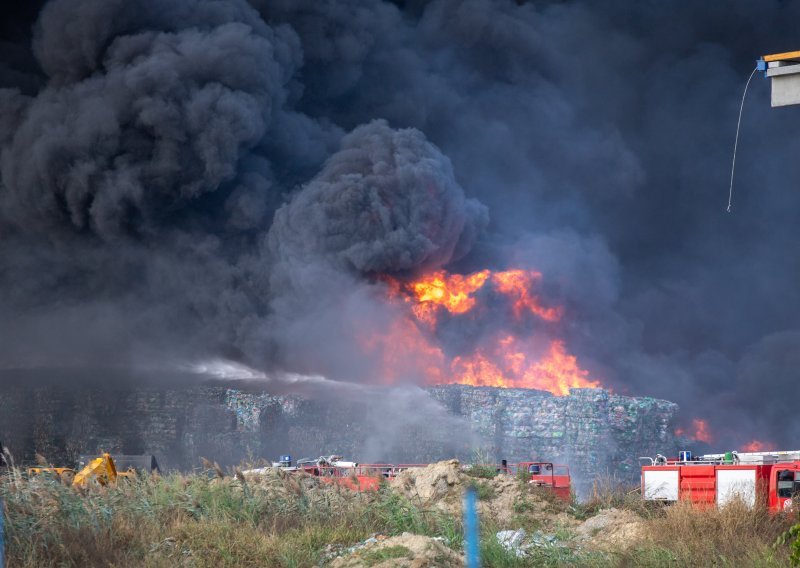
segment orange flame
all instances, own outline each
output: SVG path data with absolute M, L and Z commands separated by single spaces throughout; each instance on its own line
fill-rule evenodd
M 568 395 L 570 388 L 581 387 L 598 387 L 600 383 L 588 379 L 589 373 L 578 365 L 576 357 L 567 353 L 562 340 L 552 340 L 547 351 L 541 358 L 531 361 L 516 339 L 511 335 L 499 340 L 491 357 L 479 352 L 467 357 L 455 357 L 451 364 L 452 378 L 447 382 L 483 386 L 488 386 L 512 388 L 529 388 L 549 391 L 557 395 Z
M 560 308 L 547 308 L 540 305 L 538 298 L 530 293 L 532 285 L 541 281 L 542 277 L 541 273 L 535 272 L 527 272 L 520 270 L 510 270 L 493 274 L 492 280 L 497 290 L 501 293 L 515 298 L 513 309 L 516 316 L 521 317 L 522 312 L 526 309 L 546 321 L 552 322 L 559 321 L 562 314 Z
M 518 319 L 526 310 L 548 322 L 555 322 L 560 320 L 563 311 L 558 307 L 546 307 L 541 304 L 539 298 L 531 292 L 532 288 L 542 280 L 541 273 L 534 271 L 515 270 L 495 272 L 484 270 L 467 275 L 449 274 L 442 270 L 430 274 L 408 284 L 402 284 L 390 278 L 386 278 L 390 286 L 392 296 L 398 296 L 404 287 L 413 297 L 405 297 L 406 301 L 413 304 L 412 310 L 418 319 L 430 325 L 435 325 L 438 313 L 442 308 L 453 314 L 467 313 L 475 307 L 477 301 L 474 294 L 490 280 L 495 290 L 513 300 L 513 312 Z
M 452 314 L 462 314 L 471 310 L 476 305 L 476 300 L 472 295 L 481 288 L 489 277 L 490 271 L 484 270 L 467 276 L 457 275 L 449 275 L 444 271 L 439 271 L 424 277 L 408 285 L 415 297 L 416 303 L 412 309 L 417 318 L 431 325 L 435 325 L 437 312 L 443 308 Z
M 694 440 L 709 443 L 713 442 L 713 437 L 709 429 L 707 421 L 700 419 L 692 419 L 692 426 L 693 432 L 687 436 Z M 674 431 L 676 436 L 682 436 L 687 435 L 686 429 L 678 428 Z
M 758 440 L 752 440 L 743 446 L 742 449 L 745 452 L 755 452 L 774 451 L 778 448 L 776 445 L 770 442 L 765 442 Z
M 381 357 L 384 365 L 384 380 L 394 381 L 411 366 L 420 371 L 424 381 L 429 384 L 455 383 L 486 386 L 539 389 L 566 396 L 571 388 L 600 386 L 567 350 L 563 339 L 549 338 L 543 344 L 541 337 L 534 338 L 530 329 L 517 336 L 507 331 L 483 341 L 469 353 L 461 353 L 451 358 L 435 342 L 439 314 L 446 312 L 452 316 L 464 315 L 475 309 L 481 298 L 476 293 L 489 284 L 495 293 L 510 300 L 515 320 L 521 320 L 524 314 L 529 313 L 548 323 L 559 321 L 564 313 L 561 307 L 546 307 L 533 291 L 543 280 L 540 272 L 514 269 L 494 272 L 485 270 L 466 275 L 450 274 L 443 270 L 428 274 L 412 282 L 401 282 L 390 277 L 381 278 L 388 286 L 388 296 L 411 308 L 407 321 L 395 323 L 381 336 L 371 336 L 361 341 L 366 350 Z

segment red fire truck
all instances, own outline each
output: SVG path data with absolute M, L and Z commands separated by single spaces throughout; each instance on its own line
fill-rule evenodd
M 800 450 L 794 451 L 751 452 L 731 452 L 693 456 L 690 452 L 682 451 L 677 459 L 661 456 L 642 458 L 641 487 L 644 500 L 668 502 L 687 501 L 703 506 L 725 505 L 735 499 L 740 499 L 751 506 L 762 500 L 773 511 L 789 511 L 792 507 L 793 497 L 800 496 Z
M 400 472 L 413 468 L 423 468 L 430 464 L 362 464 L 344 460 L 341 456 L 333 455 L 310 459 L 300 459 L 293 467 L 291 455 L 281 456 L 280 461 L 272 463 L 272 467 L 278 467 L 288 472 L 301 472 L 319 478 L 322 483 L 340 485 L 356 491 L 376 491 L 380 486 L 380 480 L 395 478 Z M 531 484 L 551 490 L 556 496 L 566 501 L 571 500 L 571 479 L 568 466 L 549 462 L 523 462 L 510 466 L 505 460 L 494 467 L 496 472 L 511 475 L 523 475 Z M 243 470 L 244 474 L 263 474 L 268 468 Z M 473 466 L 465 465 L 467 469 Z
M 571 479 L 568 466 L 549 462 L 521 462 L 516 467 L 516 472 L 523 471 L 530 475 L 529 483 L 540 487 L 544 487 L 552 491 L 556 496 L 565 501 L 569 502 L 571 499 Z

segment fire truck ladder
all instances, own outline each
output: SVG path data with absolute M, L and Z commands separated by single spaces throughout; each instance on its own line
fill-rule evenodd
M 744 464 L 765 465 L 800 460 L 800 450 L 794 450 L 790 451 L 743 452 L 732 451 L 726 454 L 708 454 L 697 456 L 697 461 L 712 462 L 724 462 L 728 461 L 732 458 L 735 463 Z

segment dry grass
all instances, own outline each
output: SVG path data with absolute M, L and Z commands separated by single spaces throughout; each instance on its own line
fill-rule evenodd
M 81 493 L 48 479 L 27 480 L 14 469 L 10 477 L 0 478 L 0 498 L 5 499 L 7 511 L 7 552 L 9 567 L 68 566 L 261 566 L 290 567 L 319 565 L 328 546 L 349 546 L 379 532 L 388 536 L 409 532 L 444 537 L 455 550 L 461 547 L 461 529 L 459 520 L 424 510 L 384 486 L 377 494 L 358 494 L 336 486 L 318 486 L 313 478 L 279 475 L 265 483 L 245 478 L 238 469 L 228 476 L 210 461 L 208 471 L 202 475 L 141 478 L 117 487 L 97 487 Z M 633 510 L 642 519 L 642 539 L 625 552 L 599 553 L 560 547 L 537 549 L 529 558 L 517 558 L 503 549 L 493 537 L 496 529 L 517 527 L 483 527 L 484 566 L 784 566 L 790 564 L 790 544 L 772 546 L 793 520 L 736 503 L 722 509 L 699 509 L 683 503 L 669 507 L 644 506 L 635 490 L 610 480 L 599 480 L 588 503 L 570 505 L 554 499 L 546 509 L 519 506 L 518 516 L 540 521 L 542 515 L 570 513 L 579 520 L 611 507 Z M 530 486 L 529 490 L 546 499 L 553 496 Z M 568 542 L 569 535 L 558 536 Z
M 657 515 L 663 507 L 660 503 L 642 501 L 639 485 L 632 484 L 621 480 L 614 476 L 601 476 L 594 481 L 591 494 L 585 502 L 579 503 L 577 501 L 573 504 L 576 515 L 580 518 L 586 518 L 595 514 L 600 510 L 613 508 L 626 509 L 635 512 L 644 518 L 651 518 L 654 514 Z
M 385 488 L 374 494 L 360 494 L 334 485 L 322 486 L 313 480 L 292 476 L 276 477 L 262 483 L 248 480 L 238 471 L 227 477 L 217 465 L 209 462 L 209 470 L 202 475 L 141 478 L 112 487 L 93 487 L 82 493 L 48 478 L 25 479 L 17 469 L 0 481 L 0 497 L 6 501 L 8 567 L 71 566 L 317 566 L 327 545 L 351 545 L 376 532 L 392 535 L 407 531 L 429 535 L 446 534 L 458 545 L 461 530 L 456 522 L 439 514 L 425 512 Z
M 650 519 L 646 524 L 647 536 L 655 546 L 671 551 L 679 562 L 696 562 L 701 560 L 705 563 L 721 566 L 760 566 L 767 565 L 788 566 L 788 547 L 773 547 L 779 536 L 797 520 L 784 514 L 771 514 L 763 506 L 752 509 L 741 502 L 733 502 L 722 508 L 700 508 L 689 503 L 679 503 L 664 509 L 662 514 Z

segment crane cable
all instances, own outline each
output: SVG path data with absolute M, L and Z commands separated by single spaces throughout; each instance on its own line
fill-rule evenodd
M 732 205 L 732 195 L 734 176 L 736 156 L 742 115 L 745 99 L 749 85 L 759 66 L 756 66 L 751 73 L 747 81 L 742 98 L 738 118 L 734 148 L 733 153 L 729 192 L 729 198 L 727 208 L 727 212 L 730 214 Z

